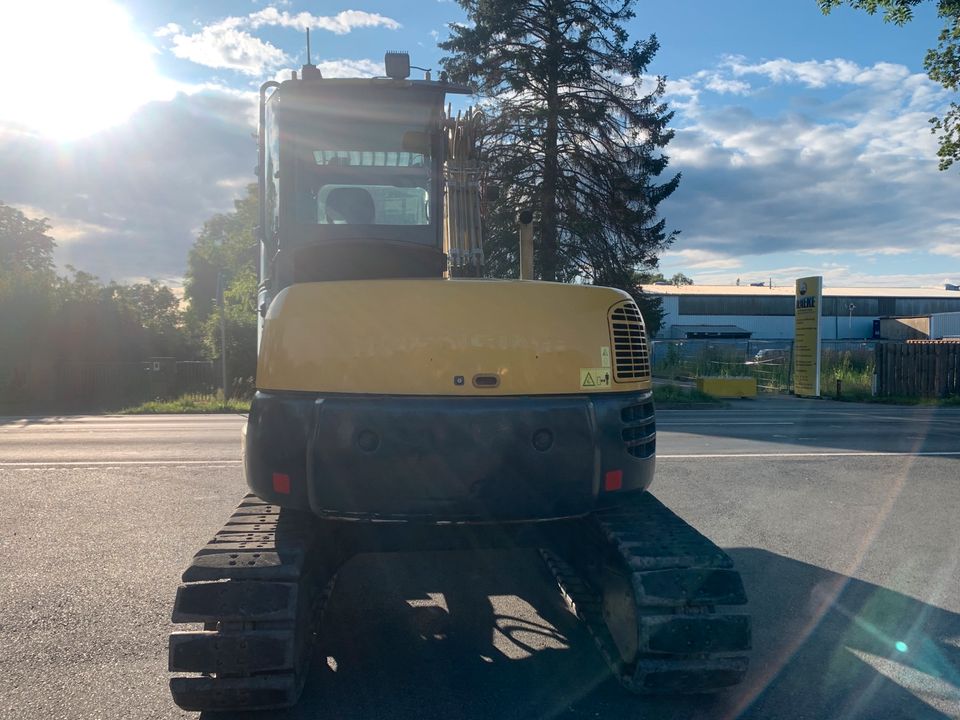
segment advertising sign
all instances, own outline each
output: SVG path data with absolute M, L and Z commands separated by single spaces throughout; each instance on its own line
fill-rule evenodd
M 797 279 L 795 294 L 795 337 L 793 354 L 794 358 L 794 391 L 797 396 L 820 397 L 821 319 L 822 291 L 822 277 L 817 276 Z

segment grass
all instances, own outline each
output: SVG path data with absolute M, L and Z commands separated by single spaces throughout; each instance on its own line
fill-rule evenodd
M 849 394 L 853 398 L 861 399 L 871 397 L 873 376 L 875 370 L 873 353 L 869 351 L 848 351 L 838 352 L 827 350 L 822 353 L 821 360 L 821 394 L 828 396 L 835 396 L 837 379 L 841 381 L 841 396 Z
M 721 404 L 720 400 L 712 396 L 702 392 L 694 388 L 686 388 L 674 385 L 658 385 L 653 388 L 653 395 L 656 403 L 665 404 Z
M 224 402 L 220 396 L 207 396 L 185 395 L 173 400 L 161 400 L 149 401 L 136 406 L 121 410 L 119 414 L 173 414 L 228 413 L 245 413 L 250 411 L 250 400 L 230 399 Z

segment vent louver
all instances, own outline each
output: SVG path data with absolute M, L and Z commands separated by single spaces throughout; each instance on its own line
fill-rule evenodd
M 638 308 L 631 299 L 617 304 L 611 308 L 609 315 L 610 332 L 613 350 L 614 381 L 619 382 L 634 382 L 646 379 L 650 376 L 650 365 L 643 320 Z

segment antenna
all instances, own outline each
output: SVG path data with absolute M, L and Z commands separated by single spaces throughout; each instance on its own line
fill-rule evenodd
M 301 73 L 301 78 L 304 80 L 322 79 L 322 73 L 312 62 L 310 36 L 310 30 L 308 26 L 306 29 L 307 53 L 307 63 L 302 66 Z

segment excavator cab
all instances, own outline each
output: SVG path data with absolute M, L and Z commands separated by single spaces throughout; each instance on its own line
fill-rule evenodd
M 446 158 L 444 98 L 449 93 L 466 93 L 470 89 L 443 81 L 411 80 L 406 78 L 328 79 L 306 65 L 302 79 L 266 83 L 261 91 L 260 186 L 261 287 L 259 305 L 263 315 L 272 298 L 291 283 L 392 278 L 441 277 L 447 268 L 443 245 L 444 166 Z

